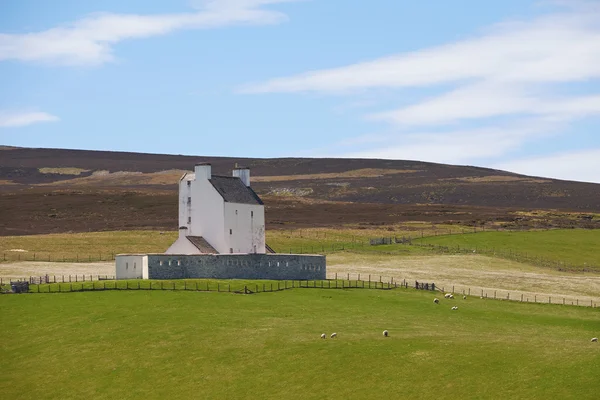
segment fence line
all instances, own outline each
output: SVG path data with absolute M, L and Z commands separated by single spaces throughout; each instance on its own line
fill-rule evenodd
M 572 296 L 561 296 L 531 293 L 523 291 L 515 291 L 467 287 L 454 285 L 450 286 L 438 285 L 434 283 L 414 281 L 410 282 L 405 279 L 400 279 L 378 275 L 352 274 L 343 274 L 333 273 L 331 279 L 321 280 L 292 280 L 256 282 L 252 284 L 202 279 L 162 280 L 109 280 L 114 277 L 99 276 L 94 280 L 88 275 L 85 280 L 58 280 L 48 279 L 47 283 L 38 284 L 29 282 L 44 282 L 46 277 L 32 277 L 14 280 L 9 283 L 24 282 L 29 285 L 29 293 L 51 293 L 112 290 L 184 290 L 191 291 L 243 293 L 248 294 L 280 291 L 298 288 L 327 289 L 375 289 L 379 290 L 408 289 L 431 291 L 435 293 L 450 293 L 461 296 L 510 301 L 563 305 L 584 306 L 596 308 L 599 302 L 593 298 L 583 299 Z M 8 285 L 5 280 L 3 286 Z
M 29 261 L 52 262 L 90 262 L 113 261 L 115 260 L 115 253 L 70 253 L 60 254 L 40 252 L 18 252 L 6 251 L 2 253 L 2 261 Z

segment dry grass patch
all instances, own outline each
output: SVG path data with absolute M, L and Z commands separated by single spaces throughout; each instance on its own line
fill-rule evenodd
M 108 261 L 106 262 L 80 263 L 58 262 L 12 262 L 0 263 L 0 275 L 4 280 L 13 278 L 26 278 L 32 276 L 36 277 L 48 275 L 57 277 L 57 281 L 61 280 L 61 276 L 75 275 L 109 276 L 115 276 L 115 265 L 114 261 Z
M 79 175 L 82 173 L 88 172 L 90 170 L 73 167 L 64 167 L 62 168 L 38 168 L 38 171 L 43 174 L 50 174 L 71 175 Z
M 361 274 L 361 278 L 370 275 L 377 276 L 381 275 L 387 279 L 393 277 L 398 280 L 433 282 L 447 290 L 454 286 L 456 291 L 472 289 L 470 293 L 480 295 L 482 289 L 490 298 L 496 290 L 497 297 L 505 298 L 509 292 L 513 298 L 522 294 L 532 299 L 536 296 L 552 296 L 556 301 L 565 297 L 567 301 L 578 299 L 587 303 L 591 300 L 600 303 L 600 274 L 578 274 L 555 271 L 507 260 L 477 255 L 447 255 L 392 257 L 388 255 L 368 254 L 359 254 L 351 252 L 340 252 L 327 255 L 328 275 L 343 274 Z
M 495 175 L 479 177 L 467 177 L 451 178 L 439 179 L 445 181 L 460 181 L 472 183 L 486 183 L 509 182 L 517 182 L 540 183 L 548 183 L 552 181 L 548 180 L 523 177 L 515 176 Z
M 103 170 L 101 171 L 95 171 L 91 176 L 71 179 L 58 182 L 54 182 L 45 184 L 40 184 L 40 186 L 52 186 L 69 184 L 79 186 L 102 185 L 120 186 L 139 185 L 172 185 L 176 184 L 184 173 L 190 171 L 178 170 L 168 170 L 150 173 L 145 173 L 133 171 L 123 171 L 111 172 Z
M 420 172 L 417 170 L 384 169 L 383 169 L 366 168 L 336 173 L 306 174 L 273 176 L 260 176 L 252 177 L 252 181 L 257 182 L 275 182 L 284 181 L 307 180 L 329 179 L 348 178 L 380 177 L 385 175 L 404 174 Z

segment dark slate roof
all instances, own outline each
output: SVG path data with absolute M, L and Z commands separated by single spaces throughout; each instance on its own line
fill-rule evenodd
M 256 193 L 251 188 L 246 186 L 238 177 L 215 176 L 213 175 L 209 181 L 226 202 L 244 204 L 263 205 L 262 201 Z
M 199 236 L 186 236 L 186 237 L 201 253 L 205 253 L 218 254 L 218 251 L 207 242 L 203 237 Z

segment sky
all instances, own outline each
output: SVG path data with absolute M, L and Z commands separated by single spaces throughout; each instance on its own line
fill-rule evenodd
M 238 157 L 342 157 L 404 159 L 496 168 L 530 175 L 600 183 L 600 0 L 375 0 L 354 2 L 341 0 L 88 0 L 0 0 L 0 145 Z

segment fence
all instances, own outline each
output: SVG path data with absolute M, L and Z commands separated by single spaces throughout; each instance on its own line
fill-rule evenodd
M 460 296 L 499 300 L 560 305 L 586 306 L 596 308 L 600 302 L 597 298 L 579 298 L 568 295 L 561 296 L 538 293 L 458 286 L 447 286 L 415 281 L 414 284 L 404 279 L 379 275 L 343 274 L 333 273 L 328 280 L 313 280 L 257 281 L 248 282 L 235 280 L 228 281 L 222 280 L 191 279 L 173 280 L 106 280 L 114 277 L 106 276 L 96 276 L 94 280 L 89 276 L 84 276 L 85 280 L 72 281 L 50 278 L 48 283 L 30 285 L 29 293 L 52 293 L 111 290 L 176 290 L 214 292 L 244 293 L 248 294 L 279 291 L 300 288 L 325 289 L 373 289 L 386 290 L 411 288 L 421 290 L 455 294 Z M 7 284 L 18 281 L 34 282 L 43 277 L 31 277 L 18 280 L 4 281 L 3 285 L 5 292 Z
M 559 271 L 590 272 L 600 272 L 600 266 L 588 265 L 581 265 L 571 264 L 557 260 L 547 259 L 540 256 L 536 256 L 518 252 L 512 249 L 502 249 L 483 247 L 460 247 L 460 245 L 454 247 L 430 244 L 417 243 L 411 242 L 409 245 L 427 248 L 441 253 L 464 254 L 479 254 L 490 255 L 510 260 L 542 267 L 555 269 Z
M 11 278 L 7 279 L 0 276 L 0 285 L 13 283 L 14 282 L 27 282 L 30 284 L 44 284 L 59 283 L 86 282 L 106 280 L 114 280 L 116 279 L 114 275 L 45 275 L 41 276 L 32 276 L 21 278 Z
M 29 285 L 29 293 L 58 293 L 115 290 L 159 290 L 182 291 L 215 292 L 223 292 L 249 294 L 271 292 L 300 288 L 327 289 L 366 289 L 389 290 L 403 287 L 408 288 L 407 283 L 350 280 L 323 280 L 301 281 L 293 280 L 244 283 L 236 282 L 225 282 L 206 280 L 182 280 L 166 281 L 132 280 L 120 281 L 116 280 L 110 281 L 102 280 L 100 281 L 72 282 Z M 4 289 L 2 293 L 8 293 L 8 289 Z
M 115 253 L 96 253 L 92 254 L 70 253 L 61 254 L 33 252 L 24 252 L 20 251 L 18 252 L 6 251 L 2 253 L 2 261 L 33 261 L 56 262 L 88 262 L 111 261 L 115 261 Z

